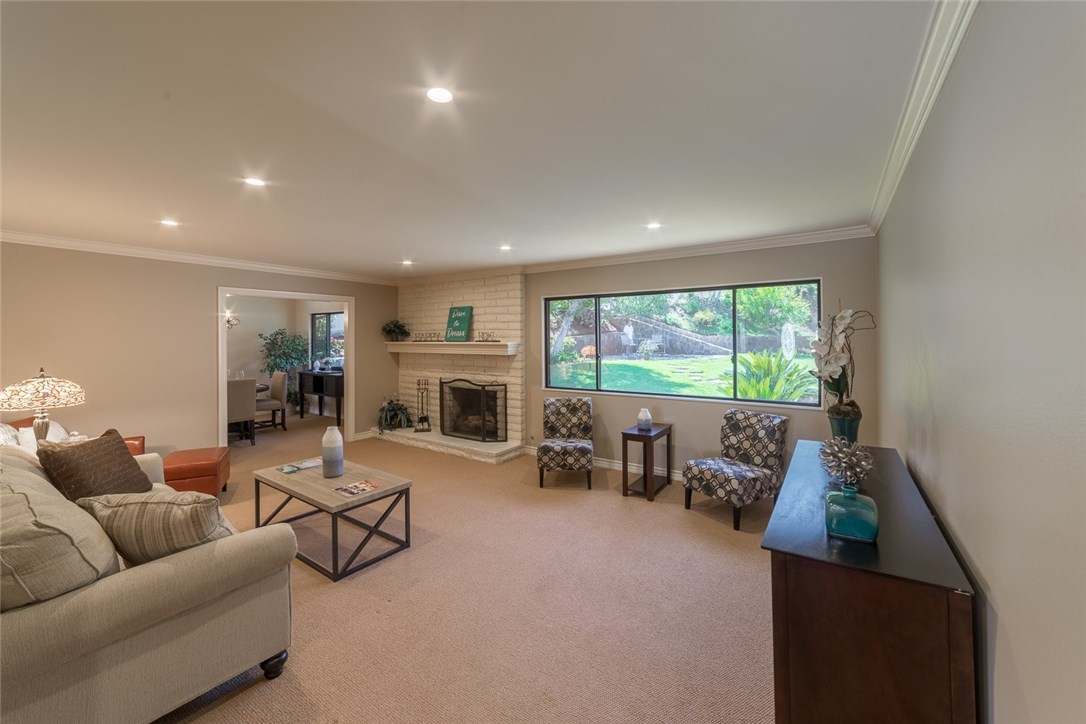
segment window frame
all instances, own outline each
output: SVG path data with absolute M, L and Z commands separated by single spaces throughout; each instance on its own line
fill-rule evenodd
M 332 323 L 332 317 L 338 315 L 344 318 L 344 330 L 346 322 L 345 312 L 341 311 L 335 311 L 331 312 L 310 313 L 310 334 L 309 355 L 311 363 L 320 359 L 330 358 L 332 349 L 331 339 Z M 327 344 L 324 348 L 327 353 L 318 357 L 316 354 L 316 348 L 315 341 L 317 337 L 317 331 L 316 329 L 318 316 L 327 318 L 327 336 L 326 340 Z
M 814 285 L 816 292 L 816 321 L 820 323 L 822 318 L 822 279 L 818 277 L 765 282 L 660 289 L 572 295 L 550 295 L 542 297 L 543 369 L 543 388 L 549 390 L 625 396 L 654 397 L 714 402 L 745 403 L 764 405 L 775 405 L 806 409 L 820 409 L 823 405 L 823 386 L 819 383 L 817 387 L 817 400 L 809 402 L 778 400 L 762 400 L 739 397 L 709 396 L 646 391 L 618 390 L 602 388 L 601 300 L 619 297 L 644 296 L 721 291 L 731 292 L 732 353 L 731 358 L 732 390 L 738 393 L 738 343 L 739 327 L 737 293 L 742 289 L 769 287 Z M 551 384 L 551 333 L 549 321 L 550 302 L 575 300 L 588 299 L 593 300 L 595 316 L 595 387 L 568 387 Z

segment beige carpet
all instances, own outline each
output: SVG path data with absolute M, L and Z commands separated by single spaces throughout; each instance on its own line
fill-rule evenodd
M 643 497 L 622 497 L 618 471 L 596 469 L 593 490 L 585 489 L 583 473 L 548 474 L 546 489 L 539 489 L 534 457 L 526 456 L 496 467 L 377 439 L 347 444 L 346 458 L 412 479 L 412 547 L 334 584 L 297 560 L 293 565 L 293 642 L 283 676 L 268 683 L 255 668 L 165 717 L 162 721 L 241 722 L 770 722 L 773 718 L 770 576 L 769 554 L 758 547 L 771 509 L 767 501 L 747 509 L 740 533 L 731 529 L 731 508 L 700 497 L 690 512 L 683 509 L 681 485 L 675 483 L 649 504 Z M 289 419 L 290 432 L 261 431 L 255 447 L 233 442 L 231 484 L 222 498 L 227 517 L 242 530 L 253 527 L 253 470 L 318 454 L 326 418 Z M 298 538 L 307 553 L 330 557 L 327 515 L 306 520 Z

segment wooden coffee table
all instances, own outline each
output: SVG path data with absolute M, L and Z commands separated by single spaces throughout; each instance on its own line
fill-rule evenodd
M 256 527 L 266 526 L 274 522 L 290 523 L 322 512 L 332 516 L 332 569 L 327 568 L 299 551 L 297 558 L 334 581 L 356 572 L 410 546 L 410 496 L 411 480 L 345 460 L 343 477 L 324 478 L 320 466 L 288 474 L 280 472 L 274 467 L 254 471 Z M 338 531 L 340 519 L 368 531 L 362 541 L 340 566 Z M 261 483 L 286 494 L 287 498 L 265 519 L 261 520 L 260 505 L 260 493 Z M 355 509 L 392 498 L 387 508 L 373 526 L 348 514 Z M 393 548 L 352 566 L 365 547 L 373 540 L 375 535 L 397 545 Z M 404 524 L 404 537 L 400 538 L 381 529 L 392 512 L 403 500 Z M 272 521 L 292 499 L 298 499 L 316 509 L 278 521 Z M 367 480 L 376 481 L 378 488 L 349 497 L 335 491 L 335 488 Z

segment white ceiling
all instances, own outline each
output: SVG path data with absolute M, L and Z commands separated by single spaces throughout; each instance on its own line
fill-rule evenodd
M 2 3 L 2 228 L 6 231 L 219 257 L 389 280 L 476 268 L 547 263 L 848 227 L 868 223 L 933 11 L 932 2 L 486 3 Z M 450 105 L 432 104 L 423 94 L 430 85 L 446 85 L 457 94 Z M 268 179 L 264 189 L 243 185 L 246 174 Z M 180 220 L 177 229 L 160 226 L 165 216 Z M 665 225 L 656 232 L 643 227 L 653 219 Z

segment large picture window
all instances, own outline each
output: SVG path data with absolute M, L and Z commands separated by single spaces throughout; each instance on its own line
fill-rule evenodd
M 341 311 L 336 313 L 319 313 L 311 314 L 311 360 L 316 361 L 323 361 L 327 359 L 332 366 L 342 367 L 344 362 L 345 337 L 344 326 L 344 315 Z
M 547 356 L 546 385 L 553 388 L 820 405 L 820 387 L 809 371 L 815 368 L 808 347 L 817 330 L 820 311 L 820 284 L 816 280 L 789 283 L 545 299 Z

